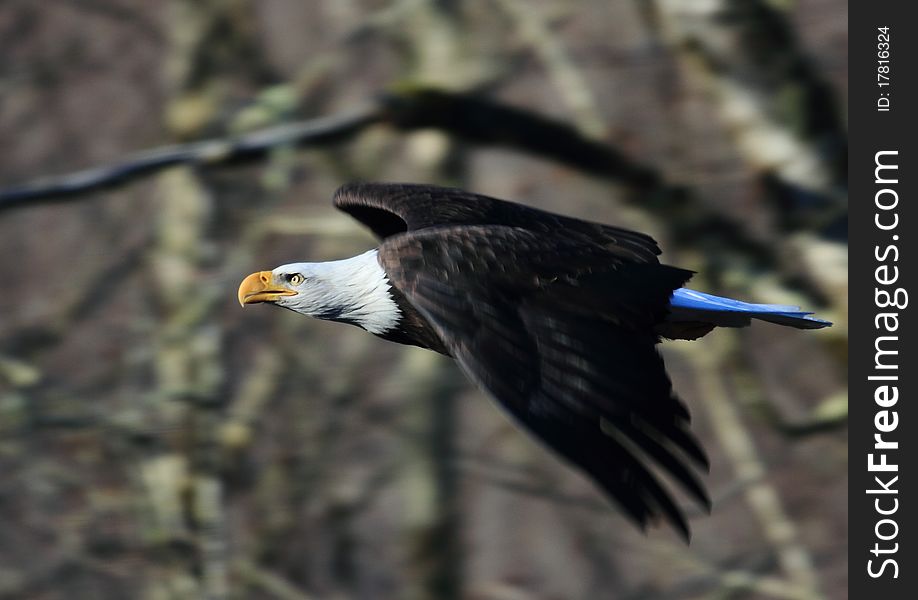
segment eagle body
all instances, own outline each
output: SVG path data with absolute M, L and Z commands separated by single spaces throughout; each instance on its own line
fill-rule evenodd
M 693 273 L 658 262 L 659 248 L 650 236 L 617 227 L 580 220 L 460 190 L 422 185 L 361 183 L 345 185 L 336 192 L 333 204 L 370 228 L 381 240 L 378 248 L 349 259 L 322 263 L 293 263 L 247 276 L 238 288 L 241 304 L 268 302 L 311 316 L 354 324 L 384 339 L 430 349 L 454 358 L 468 377 L 493 397 L 523 428 L 589 477 L 641 527 L 663 518 L 687 538 L 690 531 L 684 515 L 650 466 L 666 473 L 705 509 L 711 504 L 696 472 L 708 468 L 707 456 L 689 428 L 689 411 L 674 393 L 656 344 L 663 338 L 695 339 L 719 326 L 745 326 L 754 318 L 802 328 L 816 328 L 829 325 L 794 307 L 752 304 L 681 288 Z

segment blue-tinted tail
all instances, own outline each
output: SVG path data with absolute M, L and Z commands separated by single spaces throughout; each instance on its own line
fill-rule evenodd
M 778 324 L 803 329 L 817 329 L 833 325 L 832 323 L 812 316 L 810 312 L 802 311 L 799 307 L 767 304 L 755 304 L 712 295 L 684 288 L 680 288 L 673 292 L 670 307 L 671 311 L 668 322 L 689 322 L 710 324 L 714 326 L 735 327 L 748 326 L 753 318 Z

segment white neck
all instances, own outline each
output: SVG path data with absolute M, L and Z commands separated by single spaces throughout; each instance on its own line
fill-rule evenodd
M 299 263 L 276 268 L 275 272 L 299 272 L 307 277 L 307 281 L 298 289 L 302 290 L 295 296 L 286 297 L 281 305 L 296 311 L 316 317 L 355 323 L 371 333 L 381 334 L 394 328 L 400 320 L 401 312 L 389 291 L 391 285 L 377 258 L 377 250 L 375 249 L 349 259 L 318 263 Z

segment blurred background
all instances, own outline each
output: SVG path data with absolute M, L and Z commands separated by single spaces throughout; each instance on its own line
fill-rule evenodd
M 847 598 L 847 201 L 846 178 L 847 4 L 839 0 L 260 0 L 6 0 L 0 3 L 0 524 L 0 598 L 476 599 Z M 375 246 L 374 238 L 329 203 L 338 185 L 355 179 L 441 183 L 651 233 L 664 248 L 663 261 L 698 271 L 693 288 L 750 300 L 804 305 L 836 323 L 826 331 L 797 331 L 764 324 L 661 346 L 676 389 L 694 413 L 693 427 L 710 453 L 713 514 L 691 514 L 691 546 L 665 527 L 640 533 L 585 480 L 523 435 L 445 357 L 263 305 L 240 309 L 234 293 L 244 275 L 288 262 L 345 258 Z

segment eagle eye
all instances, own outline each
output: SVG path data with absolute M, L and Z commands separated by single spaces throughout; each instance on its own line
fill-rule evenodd
M 286 275 L 286 278 L 289 283 L 293 285 L 299 285 L 304 282 L 305 279 L 303 275 L 298 273 L 293 273 L 295 274 L 290 274 Z

